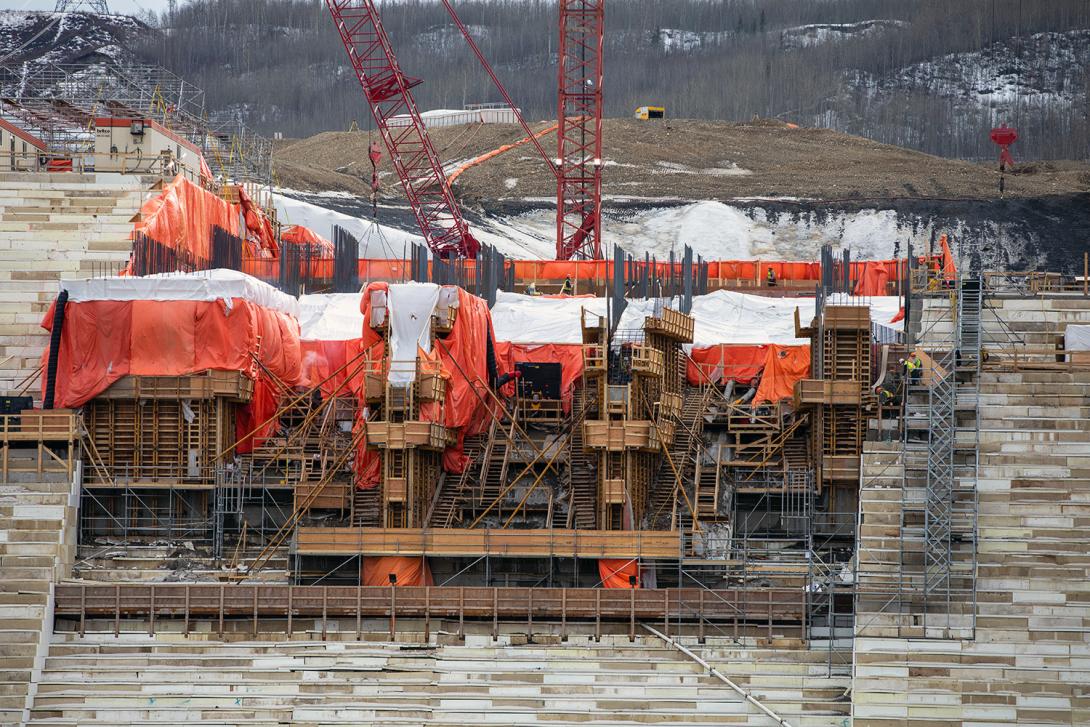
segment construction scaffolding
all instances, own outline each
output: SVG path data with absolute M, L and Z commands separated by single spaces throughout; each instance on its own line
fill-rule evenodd
M 922 528 L 922 553 L 916 554 L 903 545 L 901 558 L 902 588 L 908 591 L 912 611 L 922 615 L 925 636 L 943 638 L 972 628 L 975 600 L 976 485 L 979 435 L 978 386 L 981 362 L 981 314 L 983 307 L 983 280 L 979 277 L 960 275 L 934 285 L 930 275 L 926 285 L 913 291 L 919 304 L 912 310 L 916 332 L 912 354 L 923 363 L 905 382 L 904 471 L 902 493 L 903 520 L 905 529 Z
M 226 181 L 252 180 L 264 184 L 271 183 L 271 141 L 249 129 L 238 117 L 210 114 L 206 108 L 204 91 L 160 66 L 112 63 L 91 67 L 75 64 L 37 62 L 0 66 L 0 117 L 30 132 L 46 143 L 50 154 L 67 157 L 93 156 L 96 118 L 150 119 L 171 130 L 199 148 L 214 174 Z

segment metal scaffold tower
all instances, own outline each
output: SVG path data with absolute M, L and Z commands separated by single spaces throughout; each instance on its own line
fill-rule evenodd
M 560 6 L 558 116 L 557 189 L 557 259 L 598 259 L 602 256 L 601 241 L 602 102 L 604 10 L 605 0 L 562 0 Z
M 981 317 L 983 289 L 980 277 L 959 277 L 947 281 L 944 289 L 930 291 L 929 300 L 919 299 L 924 308 L 922 330 L 917 337 L 917 350 L 927 357 L 919 375 L 906 381 L 906 405 L 904 491 L 905 527 L 914 521 L 912 513 L 922 509 L 922 577 L 917 581 L 904 575 L 909 559 L 902 553 L 903 588 L 912 589 L 910 601 L 921 605 L 926 628 L 953 629 L 967 625 L 958 615 L 972 613 L 959 605 L 975 601 L 975 547 L 977 448 L 979 440 L 978 385 L 981 357 Z M 915 494 L 923 484 L 922 500 Z

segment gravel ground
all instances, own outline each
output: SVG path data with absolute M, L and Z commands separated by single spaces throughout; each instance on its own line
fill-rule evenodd
M 607 200 L 630 197 L 722 200 L 766 198 L 864 202 L 905 199 L 963 200 L 999 198 L 999 176 L 994 166 L 946 159 L 823 129 L 792 128 L 779 122 L 761 120 L 749 123 L 678 120 L 643 122 L 632 119 L 605 120 L 603 189 Z M 366 196 L 371 172 L 367 156 L 368 132 L 326 132 L 307 139 L 280 142 L 273 160 L 278 185 L 306 191 L 338 190 Z M 466 171 L 455 184 L 455 192 L 468 203 L 555 197 L 555 180 L 532 145 L 527 144 Z M 1005 198 L 1050 196 L 1090 191 L 1090 162 L 1031 162 L 1021 164 L 1006 180 Z M 438 153 L 451 170 L 460 162 L 524 137 L 520 128 L 513 125 L 484 125 L 435 129 L 431 134 Z M 403 196 L 385 158 L 379 168 L 385 198 Z M 547 152 L 555 152 L 555 135 L 549 133 L 541 141 Z M 550 125 L 543 122 L 532 125 L 536 131 Z

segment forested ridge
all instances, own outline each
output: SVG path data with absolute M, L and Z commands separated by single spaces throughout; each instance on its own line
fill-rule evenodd
M 1090 3 L 1085 0 L 773 0 L 621 0 L 608 4 L 604 92 L 607 116 L 626 116 L 643 103 L 664 104 L 673 117 L 746 120 L 758 115 L 841 130 L 942 155 L 975 158 L 995 157 L 986 131 L 1003 120 L 1024 132 L 1014 152 L 1025 158 L 1086 158 L 1090 142 Z M 366 107 L 324 3 L 316 0 L 193 0 L 150 20 L 163 32 L 148 35 L 139 52 L 205 88 L 209 107 L 239 114 L 258 130 L 294 137 L 370 123 Z M 555 117 L 557 7 L 550 0 L 473 0 L 454 3 L 510 92 L 531 119 Z M 440 4 L 434 0 L 380 1 L 383 19 L 405 73 L 425 80 L 413 90 L 422 110 L 500 100 Z

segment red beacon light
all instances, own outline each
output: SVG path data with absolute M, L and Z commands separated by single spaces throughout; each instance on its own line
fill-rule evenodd
M 1000 147 L 1000 171 L 1003 172 L 1007 167 L 1011 167 L 1015 164 L 1013 158 L 1008 148 L 1019 138 L 1016 129 L 1007 126 L 1003 124 L 998 127 L 991 130 L 990 137 L 994 144 Z

